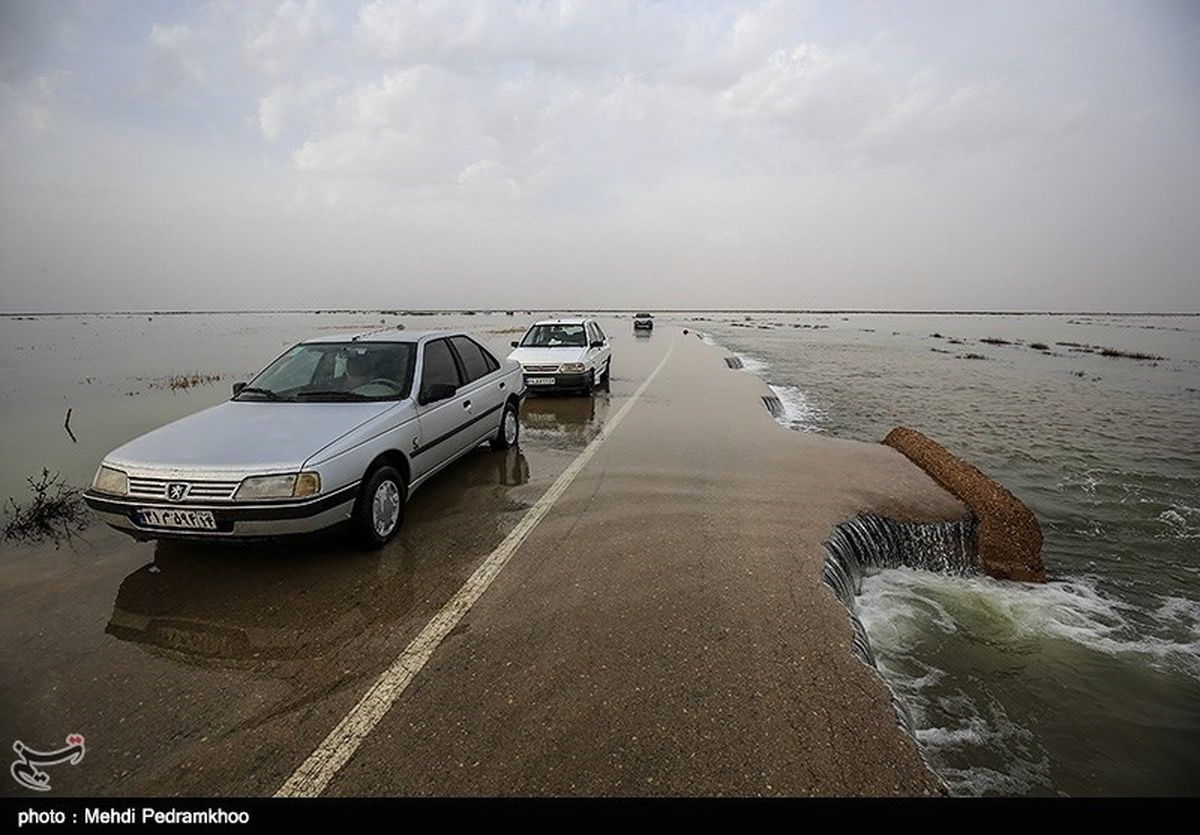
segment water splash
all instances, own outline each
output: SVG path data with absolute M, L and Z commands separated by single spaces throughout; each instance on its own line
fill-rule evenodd
M 823 580 L 847 609 L 852 629 L 851 651 L 862 661 L 878 671 L 879 667 L 871 646 L 867 631 L 856 610 L 856 597 L 861 593 L 863 578 L 872 570 L 901 567 L 916 568 L 957 575 L 979 574 L 976 540 L 977 523 L 974 518 L 940 523 L 905 523 L 866 513 L 837 526 L 825 545 L 827 555 L 823 571 Z M 892 703 L 900 726 L 911 736 L 917 737 L 913 716 L 907 705 L 893 693 Z
M 801 431 L 818 431 L 825 418 L 824 411 L 813 403 L 809 396 L 799 387 L 767 384 L 782 406 L 782 411 L 775 417 L 779 422 L 787 427 Z

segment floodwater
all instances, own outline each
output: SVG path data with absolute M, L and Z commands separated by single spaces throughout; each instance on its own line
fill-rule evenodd
M 796 430 L 878 441 L 896 424 L 918 428 L 1004 483 L 1033 509 L 1042 523 L 1050 584 L 1031 586 L 905 570 L 885 570 L 867 579 L 857 605 L 884 677 L 912 711 L 923 755 L 957 794 L 1200 794 L 1200 316 L 790 314 L 706 314 L 683 319 L 743 358 L 748 371 L 762 375 L 786 407 L 780 421 Z M 1085 345 L 1162 357 L 1155 361 L 1103 356 Z

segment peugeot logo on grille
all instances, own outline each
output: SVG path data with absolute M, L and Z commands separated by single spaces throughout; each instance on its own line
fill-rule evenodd
M 186 496 L 189 490 L 190 485 L 186 483 L 178 482 L 167 483 L 167 498 L 172 501 L 178 502 L 183 500 Z

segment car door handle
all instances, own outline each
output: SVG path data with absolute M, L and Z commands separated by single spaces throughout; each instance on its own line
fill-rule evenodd
M 506 386 L 505 382 L 501 381 L 499 384 L 499 388 L 503 390 Z
M 470 408 L 471 404 L 471 400 L 465 400 L 463 403 L 464 408 Z

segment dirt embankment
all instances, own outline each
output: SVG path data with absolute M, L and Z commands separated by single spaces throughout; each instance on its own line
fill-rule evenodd
M 978 521 L 978 549 L 981 566 L 988 575 L 1000 579 L 1030 582 L 1046 582 L 1046 573 L 1042 553 L 1043 534 L 1037 519 L 1031 510 L 1007 489 L 972 465 L 955 456 L 939 444 L 917 431 L 906 427 L 895 427 L 882 442 L 898 450 L 969 507 Z

